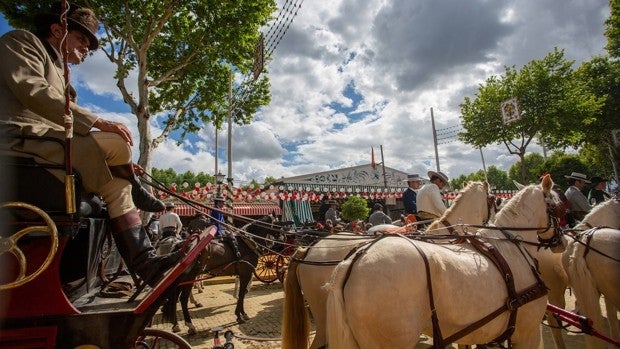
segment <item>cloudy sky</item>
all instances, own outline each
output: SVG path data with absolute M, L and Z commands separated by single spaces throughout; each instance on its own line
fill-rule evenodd
M 271 82 L 272 102 L 257 113 L 252 125 L 233 128 L 233 175 L 236 185 L 254 179 L 262 183 L 266 176 L 287 177 L 370 163 L 371 146 L 379 162 L 379 146 L 383 145 L 386 166 L 410 173 L 424 173 L 436 168 L 430 115 L 433 108 L 436 128 L 449 137 L 460 128 L 459 105 L 467 96 L 473 97 L 479 84 L 492 75 L 502 74 L 506 65 L 520 67 L 534 59 L 541 59 L 555 47 L 565 50 L 566 57 L 579 63 L 605 51 L 604 22 L 609 14 L 608 2 L 604 0 L 333 0 L 329 1 L 304 1 L 283 39 L 279 43 L 267 68 Z M 102 116 L 135 125 L 135 119 L 120 100 L 112 75 L 114 68 L 100 52 L 72 71 L 82 103 L 98 111 Z M 154 152 L 153 167 L 172 168 L 178 172 L 190 171 L 214 173 L 214 130 L 206 124 L 202 131 L 178 147 L 174 138 L 160 145 Z M 452 178 L 483 169 L 479 150 L 448 137 L 438 146 L 440 169 Z M 503 146 L 490 146 L 483 149 L 485 163 L 506 170 L 519 158 L 508 154 Z M 219 167 L 226 174 L 227 164 L 227 139 L 225 130 L 219 136 Z M 155 137 L 162 119 L 152 118 Z M 5 20 L 0 19 L 0 33 L 9 30 Z

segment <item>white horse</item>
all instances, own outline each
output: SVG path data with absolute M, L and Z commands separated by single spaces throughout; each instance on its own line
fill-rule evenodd
M 282 349 L 299 349 L 308 347 L 309 328 L 304 299 L 307 303 L 314 320 L 316 331 L 311 348 L 319 348 L 326 345 L 326 311 L 327 291 L 321 287 L 328 282 L 336 264 L 344 259 L 350 251 L 359 246 L 373 241 L 375 237 L 346 233 L 339 233 L 320 240 L 316 244 L 309 248 L 298 249 L 291 261 L 288 268 L 284 287 L 285 295 L 283 314 Z M 491 214 L 495 210 L 488 203 L 494 200 L 489 200 L 488 193 L 488 182 L 471 182 L 461 192 L 451 207 L 446 211 L 441 219 L 434 222 L 426 232 L 436 234 L 462 234 L 465 228 L 457 224 L 482 224 L 489 220 Z M 404 229 L 408 228 L 395 226 L 394 229 Z M 399 232 L 405 234 L 405 229 Z
M 451 245 L 426 243 L 397 236 L 388 236 L 367 247 L 363 251 L 348 258 L 336 267 L 329 285 L 327 326 L 329 348 L 413 348 L 419 340 L 421 333 L 432 335 L 436 346 L 450 343 L 471 344 L 491 342 L 504 335 L 509 336 L 514 348 L 536 348 L 542 346 L 540 322 L 546 307 L 545 287 L 539 279 L 532 258 L 536 253 L 535 239 L 559 242 L 559 235 L 549 208 L 556 202 L 551 193 L 552 180 L 546 175 L 540 185 L 531 185 L 518 192 L 496 216 L 495 225 L 504 229 L 487 228 L 478 231 L 476 235 L 487 244 L 493 246 L 504 259 L 511 272 L 501 272 L 489 258 L 468 244 Z M 458 332 L 485 318 L 489 319 L 469 332 Z M 505 333 L 509 320 L 515 314 L 513 334 Z M 519 307 L 516 313 L 505 309 L 511 304 Z M 515 289 L 507 286 L 506 279 L 512 280 Z M 437 327 L 433 325 L 432 317 L 436 316 Z M 517 241 L 527 241 L 526 245 Z
M 620 213 L 618 209 L 620 202 L 616 198 L 600 205 L 584 219 L 586 223 L 588 217 L 607 207 L 612 207 L 616 209 L 607 211 L 613 217 L 608 217 L 607 224 L 582 224 L 582 228 L 597 226 L 610 228 L 594 228 L 579 235 L 574 239 L 570 239 L 562 258 L 562 262 L 579 307 L 579 313 L 593 320 L 593 327 L 603 333 L 608 333 L 615 341 L 620 341 L 619 327 L 617 313 L 620 308 L 620 260 Z M 586 336 L 586 348 L 605 348 L 605 342 L 592 336 Z M 606 304 L 609 332 L 604 331 L 603 320 L 599 300 L 602 293 Z
M 565 308 L 565 292 L 569 284 L 568 276 L 562 264 L 562 257 L 573 253 L 567 249 L 563 254 L 557 254 L 547 250 L 540 251 L 538 258 L 539 263 L 539 267 L 543 280 L 549 289 L 548 299 L 549 303 L 561 308 Z M 594 207 L 574 229 L 576 231 L 589 229 L 593 227 L 607 227 L 620 229 L 620 200 L 616 199 L 611 199 Z M 548 321 L 551 327 L 551 331 L 556 349 L 564 349 L 566 348 L 562 335 L 562 329 L 558 327 L 560 325 L 552 314 L 548 313 Z M 618 338 L 618 321 L 616 313 L 617 308 L 610 304 L 607 304 L 607 314 L 612 337 Z M 570 237 L 566 237 L 567 241 L 572 240 Z M 606 304 L 609 299 L 605 298 Z

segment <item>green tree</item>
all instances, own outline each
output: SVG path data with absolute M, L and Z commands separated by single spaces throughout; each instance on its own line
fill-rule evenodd
M 595 167 L 603 167 L 606 173 L 613 172 L 617 174 L 620 169 L 620 147 L 616 146 L 611 130 L 620 130 L 620 79 L 620 61 L 604 56 L 598 56 L 582 64 L 575 73 L 577 83 L 581 84 L 596 98 L 595 100 L 599 105 L 597 113 L 572 119 L 570 114 L 563 119 L 559 119 L 557 123 L 557 132 L 544 138 L 551 147 L 568 147 L 581 148 L 588 145 L 588 153 L 597 152 L 596 156 L 590 156 L 591 159 L 604 159 L 602 163 L 591 164 Z
M 560 151 L 555 151 L 538 167 L 537 171 L 540 175 L 544 172 L 549 173 L 554 183 L 565 189 L 567 188 L 567 182 L 564 176 L 569 175 L 573 172 L 577 172 L 587 174 L 589 173 L 588 165 L 583 162 L 577 154 L 566 154 Z
M 350 222 L 356 220 L 363 220 L 367 218 L 369 214 L 370 210 L 368 207 L 367 201 L 363 198 L 355 196 L 351 196 L 341 205 L 341 216 L 345 221 Z
M 518 155 L 521 165 L 521 181 L 526 182 L 527 174 L 524 158 L 528 147 L 535 137 L 555 132 L 558 122 L 563 118 L 582 119 L 591 117 L 597 110 L 599 106 L 592 95 L 582 84 L 574 83 L 572 67 L 573 62 L 565 59 L 563 51 L 555 49 L 540 60 L 532 60 L 519 71 L 514 67 L 506 67 L 504 75 L 499 77 L 493 76 L 487 79 L 485 84 L 480 86 L 474 99 L 467 97 L 461 105 L 462 120 L 465 131 L 458 134 L 461 140 L 478 148 L 495 143 L 504 145 L 510 154 Z M 503 124 L 500 107 L 502 102 L 513 97 L 517 97 L 522 118 L 507 124 Z
M 610 0 L 609 2 L 611 11 L 610 16 L 605 22 L 606 28 L 604 33 L 608 40 L 606 47 L 609 55 L 613 57 L 620 58 L 620 0 Z
M 276 8 L 275 0 L 265 0 L 222 2 L 192 0 L 176 1 L 154 0 L 149 1 L 129 0 L 86 0 L 86 4 L 95 10 L 103 26 L 101 49 L 116 67 L 116 82 L 125 102 L 137 119 L 140 155 L 138 163 L 149 172 L 152 156 L 152 151 L 175 130 L 180 130 L 181 136 L 198 131 L 206 123 L 212 123 L 219 128 L 227 115 L 229 108 L 234 108 L 234 122 L 240 124 L 249 123 L 258 107 L 270 103 L 269 80 L 263 75 L 258 80 L 246 79 L 234 86 L 234 105 L 228 105 L 230 78 L 234 72 L 240 76 L 248 76 L 253 67 L 253 54 L 260 35 L 260 28 L 265 25 Z M 25 21 L 48 7 L 54 0 L 27 2 L 19 0 L 8 0 L 0 2 L 0 10 L 12 26 L 28 28 L 33 24 Z M 162 133 L 153 137 L 149 116 L 162 113 L 166 115 Z M 137 75 L 136 95 L 130 92 L 129 77 L 134 71 Z
M 514 180 L 522 184 L 538 183 L 540 177 L 542 173 L 547 171 L 543 169 L 541 171 L 542 166 L 545 161 L 541 155 L 537 153 L 531 153 L 526 155 L 523 159 L 524 164 L 519 161 L 517 162 L 510 167 L 508 172 L 509 176 L 510 184 L 508 189 L 516 189 L 512 181 Z M 526 176 L 523 180 L 521 169 L 526 168 Z

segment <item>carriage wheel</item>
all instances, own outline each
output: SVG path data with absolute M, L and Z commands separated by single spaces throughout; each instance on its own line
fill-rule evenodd
M 185 349 L 190 349 L 193 347 L 179 335 L 163 330 L 151 328 L 145 328 L 142 333 L 137 339 L 133 348 L 138 349 L 176 348 Z
M 59 242 L 58 233 L 56 226 L 54 222 L 47 213 L 35 206 L 20 202 L 9 202 L 2 205 L 2 209 L 7 208 L 12 208 L 25 209 L 33 212 L 43 219 L 45 225 L 33 226 L 29 226 L 20 230 L 8 238 L 0 237 L 0 254 L 11 253 L 17 259 L 19 266 L 19 270 L 18 275 L 15 281 L 6 284 L 0 285 L 0 291 L 18 287 L 34 279 L 49 267 L 57 251 Z M 49 253 L 39 268 L 30 275 L 26 275 L 27 265 L 26 257 L 18 246 L 18 240 L 23 237 L 35 233 L 39 235 L 42 233 L 50 235 L 51 241 Z
M 260 281 L 264 283 L 271 283 L 278 279 L 276 266 L 278 257 L 278 255 L 274 253 L 268 253 L 259 257 L 256 268 L 254 270 L 254 274 L 256 278 Z
M 278 280 L 283 283 L 285 278 L 289 262 L 291 257 L 296 250 L 296 246 L 289 246 L 283 250 L 281 255 L 279 255 L 276 264 L 276 272 Z

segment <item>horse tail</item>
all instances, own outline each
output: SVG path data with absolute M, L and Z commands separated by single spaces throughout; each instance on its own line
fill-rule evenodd
M 578 242 L 574 242 L 571 249 L 566 270 L 570 280 L 570 283 L 573 288 L 580 314 L 591 318 L 597 328 L 602 326 L 603 319 L 599 303 L 600 295 L 595 282 L 589 269 L 584 254 L 586 251 L 587 246 Z M 592 338 L 586 338 L 586 342 L 594 341 L 599 343 L 603 343 Z
M 358 349 L 359 346 L 354 337 L 347 320 L 346 315 L 346 311 L 344 301 L 344 284 L 348 276 L 348 272 L 352 265 L 352 261 L 348 259 L 339 264 L 335 269 L 329 283 L 324 286 L 328 289 L 327 308 L 331 310 L 327 312 L 326 324 L 327 334 L 327 341 L 329 348 L 334 348 L 338 349 L 343 348 Z
M 288 267 L 286 278 L 284 284 L 284 301 L 283 312 L 282 335 L 282 349 L 294 349 L 307 348 L 308 344 L 309 330 L 308 316 L 307 316 L 303 297 L 297 275 L 298 262 L 291 260 Z

